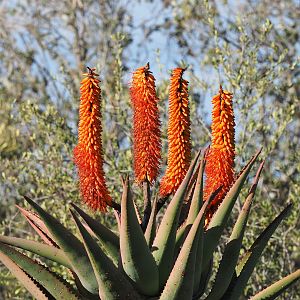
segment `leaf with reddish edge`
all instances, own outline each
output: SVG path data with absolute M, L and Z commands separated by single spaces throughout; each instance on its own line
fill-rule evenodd
M 82 284 L 90 293 L 94 294 L 98 294 L 98 284 L 95 276 L 90 262 L 83 244 L 67 229 L 57 220 L 40 207 L 39 205 L 29 198 L 25 196 L 26 201 L 33 207 L 47 227 L 49 231 L 53 237 L 55 241 L 59 246 L 65 253 L 69 260 L 72 266 L 72 270 L 76 273 Z
M 68 284 L 61 278 L 60 278 L 45 267 L 32 259 L 4 244 L 0 242 L 0 253 L 8 257 L 15 263 L 25 272 L 30 276 L 36 280 L 41 286 L 40 288 L 44 289 L 50 293 L 55 299 L 68 300 L 73 300 L 78 299 L 74 292 Z
M 68 258 L 62 250 L 53 246 L 47 245 L 36 241 L 19 238 L 14 237 L 2 236 L 0 234 L 0 242 L 4 243 L 5 244 L 23 249 L 39 255 L 63 265 L 64 266 L 71 269 L 72 267 L 70 262 Z
M 203 158 L 202 157 L 199 169 L 197 174 L 197 179 L 195 187 L 187 217 L 186 221 L 182 225 L 177 231 L 176 236 L 176 247 L 178 250 L 181 246 L 188 231 L 186 227 L 192 224 L 197 216 L 202 206 L 203 202 L 203 177 L 205 165 L 205 159 Z
M 123 300 L 139 299 L 140 297 L 133 288 L 128 279 L 123 272 L 118 269 L 102 250 L 88 232 L 75 214 L 71 209 L 71 213 L 79 230 L 83 240 L 85 247 L 94 270 L 95 275 L 99 286 L 99 293 L 100 299 L 111 300 Z
M 32 227 L 44 241 L 46 244 L 58 247 L 56 243 L 54 242 L 53 238 L 44 223 L 36 214 L 17 205 L 16 206 L 20 211 L 21 213 L 26 219 Z
M 25 272 L 12 260 L 6 255 L 2 253 L 0 253 L 0 259 L 1 261 L 10 271 L 17 279 L 18 281 L 22 283 L 25 288 L 29 291 L 31 295 L 37 299 L 42 300 L 48 300 L 48 298 L 29 275 Z
M 151 248 L 153 241 L 155 237 L 156 229 L 156 223 L 157 205 L 157 198 L 155 198 L 154 201 L 151 212 L 146 230 L 144 234 L 145 236 L 145 238 L 149 247 Z

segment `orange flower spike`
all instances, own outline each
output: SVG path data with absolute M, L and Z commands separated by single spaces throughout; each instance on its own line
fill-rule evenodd
M 224 198 L 234 181 L 234 169 L 235 147 L 235 126 L 233 109 L 232 104 L 232 99 L 233 97 L 231 93 L 222 89 L 222 86 L 220 86 L 219 94 L 213 97 L 212 102 L 213 106 L 212 117 L 212 143 L 208 153 L 205 172 L 206 172 L 206 179 L 204 191 L 204 200 L 207 200 L 211 193 L 222 185 L 222 188 L 210 206 L 209 214 L 212 215 Z
M 130 92 L 133 109 L 133 117 L 134 161 L 134 170 L 136 182 L 140 184 L 148 180 L 152 185 L 158 176 L 161 157 L 161 135 L 158 106 L 157 104 L 159 100 L 157 97 L 155 89 L 155 79 L 150 69 L 149 63 L 144 67 L 140 67 L 134 72 L 130 89 Z
M 162 180 L 159 193 L 162 198 L 174 193 L 175 193 L 185 176 L 189 167 L 191 159 L 190 123 L 190 115 L 188 103 L 188 81 L 182 78 L 185 69 L 181 68 L 177 68 L 172 71 L 172 75 L 170 81 L 169 104 L 168 142 L 168 159 L 166 172 Z
M 89 72 L 84 74 L 85 78 L 82 80 L 80 90 L 81 94 L 80 101 L 79 117 L 78 136 L 78 144 L 74 150 L 74 161 L 78 168 L 80 187 L 82 197 L 85 203 L 93 209 L 96 210 L 106 211 L 107 204 L 110 205 L 112 200 L 107 188 L 105 181 L 103 166 L 103 159 L 101 133 L 102 133 L 101 116 L 101 90 L 99 86 L 100 80 L 96 77 L 100 75 L 95 73 L 95 69 L 88 68 Z

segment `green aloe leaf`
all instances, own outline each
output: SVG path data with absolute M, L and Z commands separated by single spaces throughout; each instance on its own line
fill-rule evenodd
M 181 225 L 177 231 L 176 235 L 175 246 L 174 250 L 175 256 L 179 253 L 181 247 L 192 226 L 192 224 L 185 224 L 185 223 Z
M 196 259 L 199 236 L 200 231 L 204 226 L 205 214 L 209 201 L 207 201 L 202 207 L 185 240 L 182 247 L 174 266 L 160 298 L 160 300 L 172 300 L 191 299 L 193 294 L 193 285 L 191 284 L 194 280 L 194 276 Z
M 48 245 L 34 241 L 20 238 L 3 236 L 0 235 L 0 242 L 29 251 L 61 264 L 68 268 L 72 268 L 68 258 L 64 253 L 63 251 L 53 246 Z
M 207 272 L 205 268 L 203 268 L 203 257 L 204 237 L 204 228 L 203 225 L 200 229 L 199 235 L 199 239 L 198 244 L 196 256 L 196 262 L 194 280 L 194 294 L 198 294 L 201 289 L 202 286 L 206 285 L 206 280 L 207 280 L 205 275 L 208 271 Z M 205 206 L 209 205 L 215 198 L 221 189 L 221 185 L 219 188 L 210 195 L 208 200 L 204 203 Z M 205 281 L 201 283 L 201 280 L 205 280 Z
M 29 275 L 25 272 L 12 260 L 6 255 L 0 252 L 0 260 L 10 271 L 27 290 L 35 299 L 48 300 L 48 298 Z
M 206 290 L 212 273 L 213 265 L 213 259 L 211 259 L 204 269 L 203 267 L 200 278 L 199 283 L 197 286 L 194 283 L 194 288 L 193 299 L 197 299 L 200 300 L 202 295 L 203 295 Z
M 120 240 L 120 248 L 122 265 L 125 272 L 134 283 L 137 288 L 142 294 L 152 296 L 157 294 L 159 287 L 159 282 L 158 269 L 146 241 L 136 214 L 130 190 L 128 177 L 125 184 L 121 202 L 121 217 Z
M 230 237 L 225 248 L 223 256 L 221 261 L 219 267 L 215 280 L 213 287 L 209 295 L 206 299 L 209 300 L 217 300 L 221 298 L 226 291 L 230 283 L 231 279 L 235 272 L 235 269 L 238 259 L 247 222 L 250 211 L 251 206 L 254 196 L 258 182 L 264 163 L 262 162 L 258 170 L 253 184 L 251 188 L 238 218 L 233 229 Z
M 197 179 L 195 187 L 190 206 L 187 218 L 184 224 L 177 230 L 176 239 L 176 244 L 175 249 L 179 249 L 181 246 L 190 229 L 200 210 L 203 203 L 203 177 L 205 165 L 205 161 L 204 158 L 202 158 L 197 176 Z
M 226 195 L 224 199 L 215 213 L 212 218 L 204 235 L 205 250 L 203 254 L 203 261 L 204 267 L 209 262 L 217 246 L 222 233 L 224 229 L 228 219 L 236 200 L 249 173 L 253 165 L 260 154 L 261 150 L 259 150 L 254 157 L 250 160 Z
M 77 275 L 82 284 L 90 293 L 94 294 L 98 294 L 98 286 L 96 278 L 94 274 L 93 269 L 89 260 L 83 244 L 68 230 L 58 221 L 52 216 L 45 211 L 37 204 L 33 201 L 27 197 L 25 197 L 26 201 L 33 207 L 47 227 L 49 231 L 53 237 L 55 241 L 64 252 L 69 259 L 72 265 L 72 269 Z
M 199 168 L 196 169 L 191 179 L 187 189 L 186 192 L 181 209 L 178 222 L 178 227 L 182 225 L 186 220 L 188 215 L 189 209 L 192 199 L 192 197 L 194 193 L 198 171 Z
M 91 217 L 82 210 L 77 206 L 75 204 L 71 204 L 73 207 L 77 212 L 84 220 L 90 228 L 95 235 L 99 240 L 105 252 L 113 261 L 115 265 L 118 265 L 119 257 L 120 256 L 119 249 L 119 237 L 114 233 L 106 227 Z
M 85 247 L 94 270 L 99 286 L 99 293 L 100 299 L 113 300 L 138 299 L 140 298 L 124 275 L 117 268 L 101 249 L 96 242 L 88 232 L 75 214 L 71 211 L 73 217 L 79 230 L 81 235 L 84 242 Z
M 17 205 L 16 206 L 20 211 L 21 213 L 26 219 L 31 226 L 38 234 L 44 241 L 46 244 L 56 246 L 57 248 L 57 246 L 53 240 L 53 238 L 47 228 L 43 222 L 36 214 Z
M 10 271 L 18 280 L 30 293 L 34 298 L 41 300 L 48 300 L 48 298 L 29 275 L 25 272 L 13 261 L 7 256 L 0 252 L 0 260 Z
M 281 294 L 289 287 L 297 281 L 300 277 L 300 269 L 298 269 L 298 270 L 289 275 L 274 283 L 251 298 L 251 300 L 272 300 L 279 296 Z
M 137 219 L 138 219 L 138 223 L 142 225 L 142 218 L 138 208 L 135 202 L 135 201 L 132 200 L 133 202 L 134 207 Z M 122 185 L 123 191 L 126 187 L 128 177 L 126 176 L 121 176 Z M 119 229 L 120 227 L 120 219 L 121 218 L 117 218 Z M 118 216 L 120 217 L 120 215 Z
M 197 167 L 198 162 L 199 158 L 201 152 L 199 152 L 192 162 L 188 171 L 185 177 L 167 208 L 164 215 L 159 228 L 152 247 L 154 257 L 158 266 L 159 270 L 160 288 L 162 288 L 167 280 L 172 268 L 174 257 L 175 244 L 176 238 L 176 234 L 180 212 L 186 191 L 187 191 L 188 185 L 194 171 Z
M 34 279 L 56 299 L 67 300 L 79 299 L 75 295 L 73 290 L 72 292 L 69 286 L 68 288 L 66 281 L 65 283 L 63 279 L 59 278 L 51 272 L 45 267 L 39 264 L 35 261 L 29 258 L 21 253 L 6 245 L 0 242 L 0 252 L 7 257 L 21 268 L 25 272 Z
M 157 198 L 155 198 L 153 203 L 151 212 L 147 226 L 146 230 L 144 234 L 146 241 L 149 247 L 151 248 L 153 241 L 155 237 L 156 229 L 156 223 L 157 205 Z
M 238 276 L 233 278 L 228 289 L 226 293 L 226 299 L 231 300 L 238 299 L 245 287 L 254 269 L 257 264 L 259 259 L 269 240 L 274 232 L 280 224 L 282 220 L 283 220 L 288 216 L 291 211 L 292 206 L 290 203 L 269 225 L 260 235 L 255 241 L 248 251 L 247 260 L 242 260 L 240 264 L 237 267 Z
M 206 162 L 204 158 L 202 158 L 201 161 L 197 177 L 196 186 L 193 195 L 189 211 L 186 222 L 186 224 L 192 224 L 196 218 L 202 206 L 203 202 L 203 176 Z

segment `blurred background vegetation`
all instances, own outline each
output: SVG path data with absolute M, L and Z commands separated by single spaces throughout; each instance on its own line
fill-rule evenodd
M 300 131 L 300 80 L 299 55 L 300 9 L 298 0 L 229 1 L 161 0 L 146 1 L 60 0 L 2 0 L 0 4 L 0 78 L 0 234 L 33 238 L 29 228 L 17 212 L 14 204 L 24 205 L 22 195 L 27 195 L 40 203 L 70 227 L 72 223 L 68 214 L 68 205 L 71 201 L 80 203 L 75 169 L 72 159 L 72 151 L 76 142 L 77 113 L 79 102 L 79 87 L 82 73 L 87 65 L 97 67 L 102 83 L 103 99 L 105 168 L 109 187 L 116 201 L 120 198 L 120 174 L 132 173 L 131 130 L 131 110 L 128 92 L 131 72 L 149 61 L 157 82 L 163 131 L 163 153 L 162 174 L 166 164 L 167 103 L 169 69 L 182 64 L 190 65 L 185 75 L 190 84 L 190 100 L 192 128 L 192 141 L 194 151 L 210 142 L 210 99 L 218 92 L 219 84 L 234 94 L 234 106 L 236 117 L 236 171 L 240 170 L 257 148 L 264 146 L 262 156 L 267 159 L 260 186 L 254 205 L 248 227 L 245 247 L 249 246 L 257 235 L 288 202 L 294 202 L 294 212 L 274 235 L 247 289 L 245 298 L 298 267 L 300 263 L 299 253 Z M 0 269 L 0 299 L 32 299 L 1 264 Z M 300 289 L 294 286 L 281 299 L 300 299 Z M 115 226 L 111 214 L 97 215 L 102 221 Z M 243 199 L 238 200 L 236 212 L 240 209 Z M 140 196 L 139 188 L 134 185 L 136 197 Z M 69 276 L 65 271 L 60 270 L 64 276 Z

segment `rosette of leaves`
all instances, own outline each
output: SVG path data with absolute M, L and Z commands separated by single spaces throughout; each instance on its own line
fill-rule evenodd
M 14 237 L 0 236 L 0 260 L 36 299 L 103 299 L 107 300 L 122 299 L 204 299 L 239 299 L 261 255 L 273 233 L 283 220 L 288 216 L 292 206 L 288 205 L 261 233 L 250 248 L 240 257 L 248 217 L 263 164 L 259 167 L 252 185 L 244 202 L 243 207 L 231 231 L 214 279 L 211 278 L 213 254 L 218 246 L 226 224 L 234 205 L 259 154 L 259 151 L 243 169 L 205 228 L 206 210 L 221 188 L 213 192 L 207 201 L 203 202 L 203 174 L 205 167 L 205 158 L 200 159 L 200 153 L 194 159 L 182 183 L 166 208 L 160 224 L 156 223 L 157 207 L 154 200 L 148 224 L 144 232 L 133 200 L 128 178 L 123 179 L 123 193 L 121 201 L 121 213 L 116 215 L 119 226 L 119 234 L 115 233 L 94 219 L 74 204 L 70 211 L 81 237 L 77 237 L 46 211 L 31 199 L 25 198 L 35 211 L 33 212 L 20 208 L 22 213 L 44 241 L 38 242 Z M 252 299 L 274 299 L 300 277 L 300 269 L 255 294 Z M 67 267 L 74 278 L 76 285 L 72 286 L 44 265 L 25 255 L 15 248 L 29 251 Z M 207 283 L 212 281 L 210 291 Z

